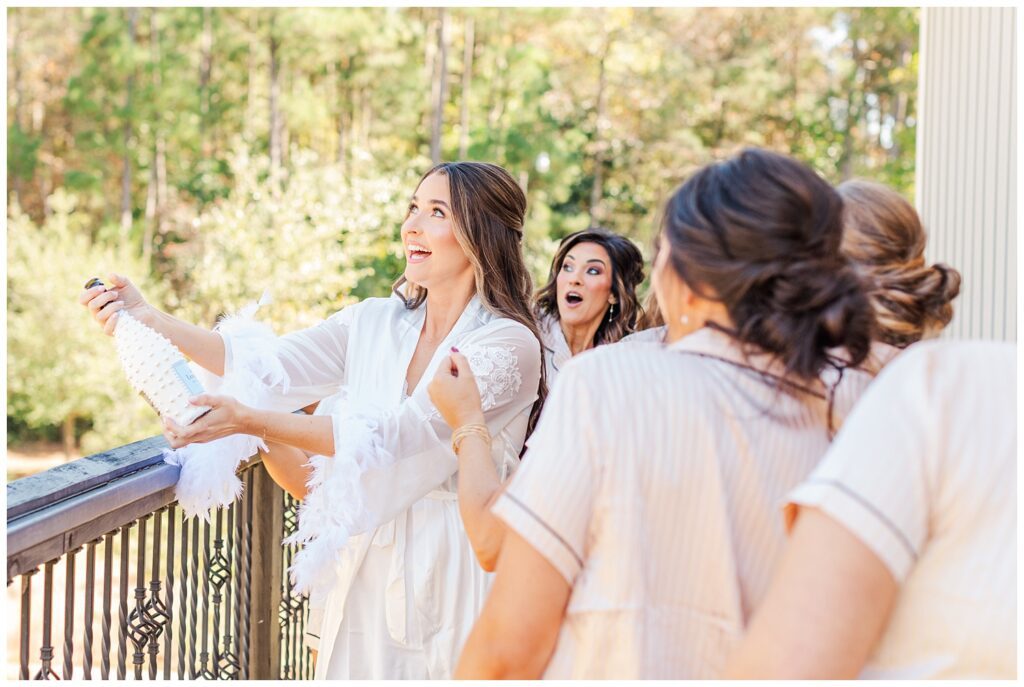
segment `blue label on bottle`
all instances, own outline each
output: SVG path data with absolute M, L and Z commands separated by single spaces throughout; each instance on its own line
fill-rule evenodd
M 181 360 L 173 365 L 173 369 L 189 391 L 192 396 L 202 394 L 204 390 L 201 384 L 185 360 Z

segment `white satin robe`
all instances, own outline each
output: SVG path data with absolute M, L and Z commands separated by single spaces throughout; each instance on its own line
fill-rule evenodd
M 545 315 L 539 318 L 539 329 L 544 350 L 544 359 L 546 370 L 546 380 L 549 391 L 553 386 L 554 381 L 559 371 L 572 357 L 572 353 L 566 341 L 558 319 L 550 315 Z
M 411 396 L 405 393 L 405 376 L 423 324 L 426 306 L 409 311 L 398 297 L 369 299 L 340 311 L 317 326 L 280 337 L 271 344 L 224 332 L 227 371 L 239 366 L 263 370 L 268 354 L 284 367 L 288 381 L 275 387 L 267 406 L 296 409 L 323 398 L 315 414 L 333 416 L 336 455 L 311 457 L 316 470 L 300 512 L 299 538 L 306 542 L 293 567 L 300 588 L 319 586 L 326 594 L 315 679 L 444 679 L 452 676 L 458 655 L 485 600 L 491 576 L 479 567 L 461 521 L 457 503 L 457 460 L 450 448 L 451 431 L 430 401 L 426 386 L 453 345 L 467 355 L 480 387 L 486 421 L 493 438 L 492 455 L 503 481 L 517 466 L 539 380 L 541 359 L 539 342 L 524 325 L 491 314 L 475 296 L 435 354 Z

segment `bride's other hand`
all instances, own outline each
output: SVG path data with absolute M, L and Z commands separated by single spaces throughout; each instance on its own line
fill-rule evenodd
M 208 406 L 212 409 L 187 426 L 183 427 L 168 417 L 163 418 L 164 435 L 171 447 L 176 449 L 192 443 L 206 443 L 229 435 L 252 432 L 250 409 L 230 396 L 221 396 L 209 394 L 202 394 L 190 399 L 190 404 L 195 405 Z
M 442 361 L 434 377 L 428 385 L 428 393 L 433 403 L 447 423 L 453 430 L 464 425 L 474 423 L 484 423 L 484 418 L 479 390 L 467 359 L 453 347 L 450 357 Z

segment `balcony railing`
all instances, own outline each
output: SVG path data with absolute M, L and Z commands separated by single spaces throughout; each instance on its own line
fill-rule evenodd
M 270 479 L 257 457 L 248 462 L 240 476 L 244 485 L 243 496 L 229 508 L 217 511 L 209 524 L 196 519 L 185 520 L 173 497 L 179 468 L 162 463 L 163 437 L 155 437 L 81 459 L 7 484 L 7 545 L 8 608 L 20 608 L 17 632 L 9 632 L 7 679 L 51 678 L 186 679 L 311 679 L 312 658 L 302 639 L 307 610 L 306 598 L 292 595 L 285 574 L 295 552 L 281 542 L 296 527 L 296 502 Z

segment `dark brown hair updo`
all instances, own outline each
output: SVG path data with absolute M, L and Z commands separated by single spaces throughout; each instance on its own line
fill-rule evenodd
M 528 328 L 537 339 L 543 357 L 543 344 L 530 304 L 533 285 L 522 251 L 522 242 L 526 208 L 526 197 L 516 180 L 500 166 L 481 162 L 449 162 L 436 165 L 422 176 L 419 183 L 434 173 L 447 176 L 451 201 L 453 232 L 471 264 L 475 280 L 476 293 L 485 309 L 498 316 L 512 319 Z M 405 300 L 406 308 L 417 309 L 427 300 L 427 288 L 410 283 L 402 276 L 393 287 L 394 292 Z M 527 432 L 528 437 L 534 428 L 547 394 L 546 375 L 542 356 L 537 400 L 531 412 Z
M 557 278 L 569 251 L 576 245 L 586 242 L 597 244 L 605 249 L 611 261 L 610 269 L 612 278 L 611 294 L 616 298 L 616 307 L 604 317 L 594 336 L 593 346 L 617 342 L 624 336 L 634 331 L 643 312 L 636 293 L 636 288 L 643 280 L 643 258 L 639 249 L 627 238 L 599 226 L 569 234 L 562 240 L 551 264 L 548 283 L 536 294 L 535 307 L 538 316 L 548 315 L 558 321 L 560 317 L 557 300 Z
M 671 266 L 690 288 L 706 299 L 722 302 L 736 328 L 728 332 L 743 343 L 752 345 L 780 359 L 788 373 L 806 380 L 817 378 L 826 366 L 860 365 L 869 353 L 875 321 L 861 280 L 840 249 L 842 234 L 842 201 L 834 189 L 806 165 L 782 155 L 758 149 L 747 149 L 726 161 L 705 166 L 677 190 L 667 204 L 662 230 L 669 245 Z M 840 362 L 829 356 L 828 348 L 845 347 L 849 359 Z
M 927 265 L 924 258 L 926 235 L 918 215 L 913 206 L 894 190 L 880 184 L 862 180 L 843 182 L 837 189 L 844 202 L 844 234 L 842 249 L 867 281 L 868 293 L 878 323 L 877 338 L 885 343 L 901 348 L 939 333 L 953 318 L 952 300 L 959 294 L 961 277 L 958 271 L 944 264 Z

